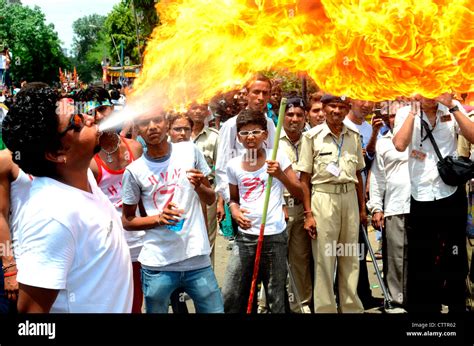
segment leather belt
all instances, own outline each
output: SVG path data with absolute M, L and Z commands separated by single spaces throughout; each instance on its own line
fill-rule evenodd
M 328 193 L 337 194 L 346 193 L 355 190 L 355 183 L 335 184 L 326 183 L 324 184 L 317 184 L 313 185 L 313 191 L 323 192 Z

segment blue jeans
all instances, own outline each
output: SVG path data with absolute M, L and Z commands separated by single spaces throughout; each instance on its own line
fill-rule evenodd
M 197 313 L 224 313 L 222 296 L 213 271 L 211 266 L 200 269 L 180 272 L 172 271 L 156 271 L 142 268 L 142 278 L 143 292 L 145 299 L 146 313 L 168 313 L 168 309 L 171 295 L 177 288 L 183 288 L 186 293 L 190 296 L 194 303 Z
M 223 289 L 224 307 L 226 313 L 245 313 L 249 297 L 255 260 L 258 236 L 237 232 L 231 256 L 228 261 Z M 287 268 L 288 240 L 287 232 L 285 231 L 275 235 L 264 236 L 257 283 L 262 282 L 264 286 L 268 305 L 271 313 L 285 313 Z M 254 304 L 255 306 L 257 293 L 254 296 Z

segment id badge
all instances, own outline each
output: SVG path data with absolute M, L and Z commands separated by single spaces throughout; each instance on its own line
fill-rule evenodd
M 329 173 L 336 177 L 339 177 L 340 173 L 340 169 L 336 163 L 334 162 L 330 162 L 332 163 L 329 163 L 326 169 Z
M 425 152 L 413 149 L 410 155 L 412 157 L 420 161 L 424 161 L 427 155 Z
M 451 115 L 449 114 L 445 115 L 444 115 L 440 117 L 441 122 L 446 122 L 451 121 Z

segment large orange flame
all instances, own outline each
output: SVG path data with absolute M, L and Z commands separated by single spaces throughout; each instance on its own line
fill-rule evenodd
M 157 6 L 162 24 L 156 28 L 146 50 L 143 70 L 135 83 L 132 98 L 144 103 L 144 96 L 166 108 L 186 104 L 194 100 L 207 100 L 218 92 L 241 85 L 253 72 L 278 68 L 284 68 L 295 72 L 306 71 L 323 90 L 334 94 L 375 101 L 418 93 L 428 97 L 435 97 L 447 91 L 473 92 L 474 70 L 474 2 L 470 0 L 320 0 L 162 0 Z

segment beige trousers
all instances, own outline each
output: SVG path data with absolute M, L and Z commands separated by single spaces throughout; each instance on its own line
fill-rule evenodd
M 317 238 L 312 241 L 312 250 L 315 263 L 314 308 L 315 313 L 337 313 L 334 289 L 334 281 L 337 257 L 338 290 L 339 294 L 339 311 L 343 313 L 360 313 L 364 311 L 362 304 L 357 294 L 357 288 L 359 273 L 359 255 L 361 251 L 358 246 L 359 213 L 356 189 L 347 192 L 337 193 L 331 193 L 316 191 L 314 185 L 312 197 L 312 211 L 317 224 Z
M 288 214 L 289 218 L 286 229 L 288 234 L 288 259 L 291 278 L 290 276 L 289 280 L 288 292 L 290 307 L 291 311 L 297 313 L 311 313 L 310 306 L 312 300 L 313 286 L 311 268 L 312 257 L 311 244 L 311 239 L 308 234 L 303 228 L 304 224 L 304 210 L 303 203 L 292 207 L 288 207 Z

